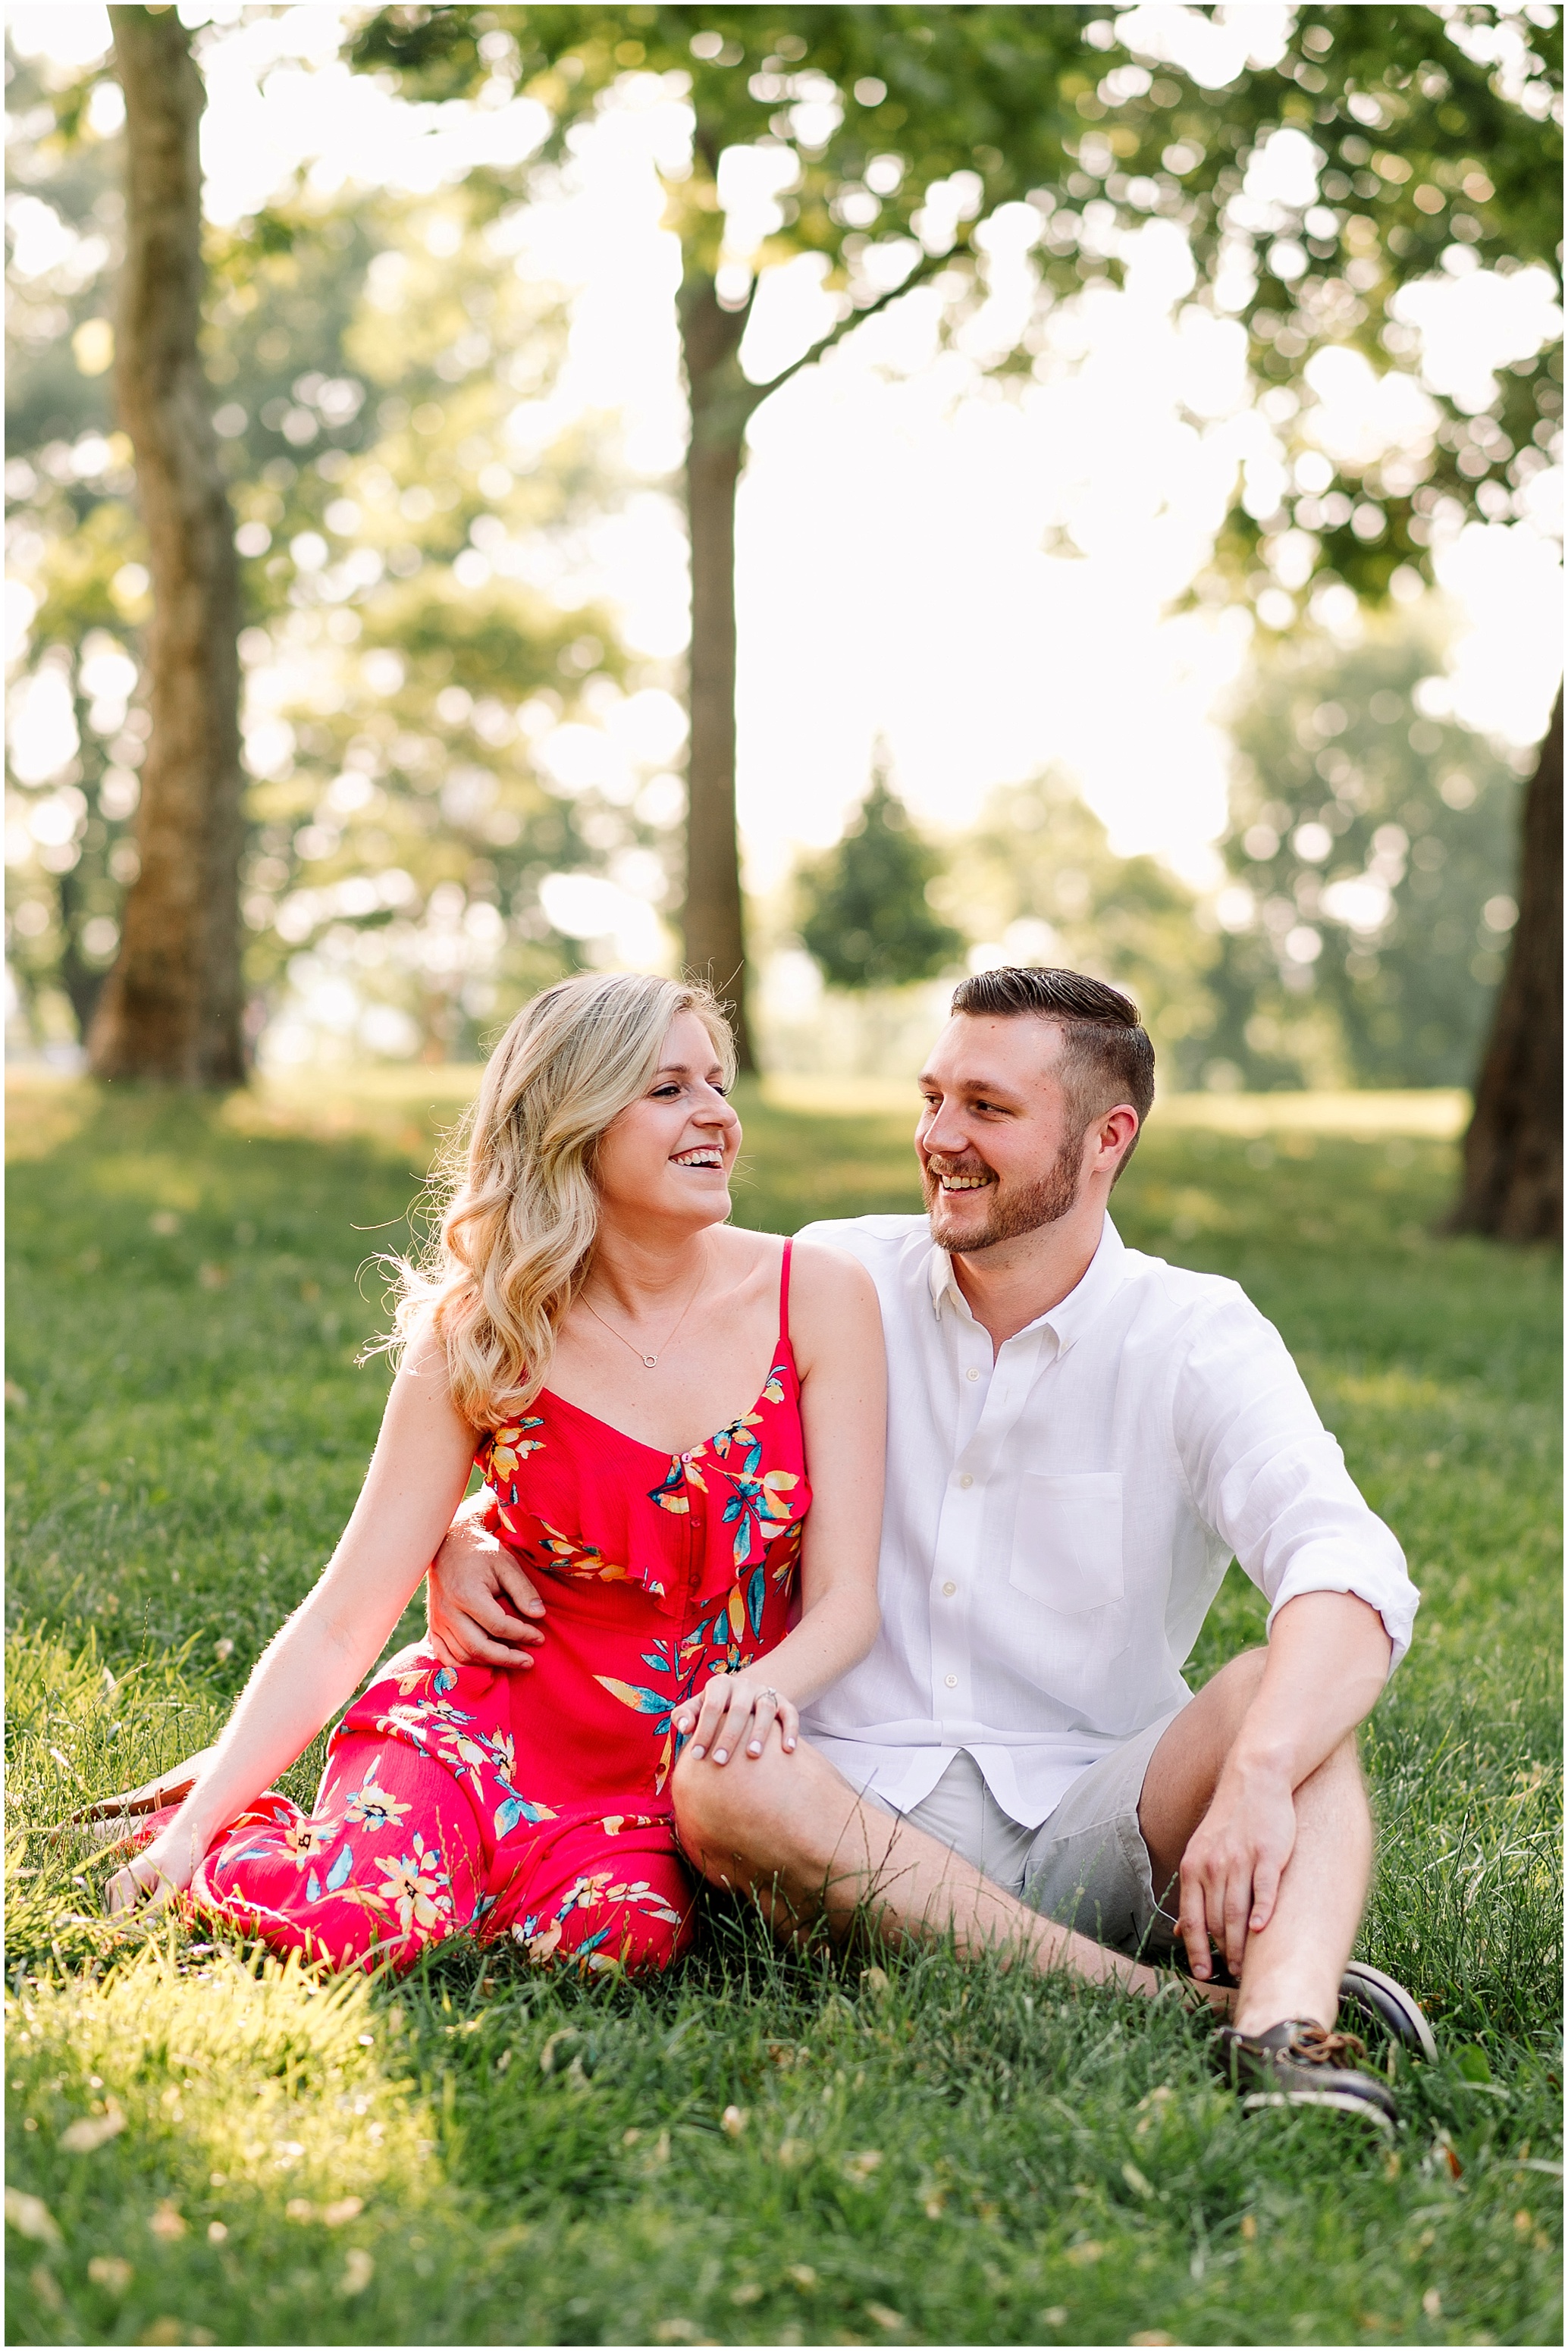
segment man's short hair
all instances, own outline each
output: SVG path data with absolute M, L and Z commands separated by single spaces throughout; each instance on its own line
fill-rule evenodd
M 1003 967 L 978 973 L 960 984 L 951 999 L 952 1013 L 990 1018 L 1030 1015 L 1059 1023 L 1063 1032 L 1062 1074 L 1070 1106 L 1082 1132 L 1094 1117 L 1125 1101 L 1136 1110 L 1142 1128 L 1155 1096 L 1155 1052 L 1134 1002 L 1113 986 L 1082 974 L 1059 968 Z M 1118 1177 L 1132 1155 L 1135 1136 L 1117 1166 Z

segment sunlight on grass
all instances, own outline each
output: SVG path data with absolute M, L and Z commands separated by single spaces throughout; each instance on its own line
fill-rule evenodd
M 1398 1532 L 1427 1595 L 1415 1642 L 1363 1742 L 1383 1834 L 1363 1949 L 1428 2001 L 1441 2042 L 1437 2067 L 1395 2069 L 1403 2127 L 1395 2158 L 1317 2117 L 1247 2116 L 1213 2084 L 1203 2029 L 1173 2001 L 1150 2008 L 930 1953 L 790 1959 L 737 1909 L 710 1897 L 699 1953 L 675 1978 L 646 1987 L 535 1975 L 505 1950 L 450 1948 L 396 1987 L 277 1967 L 195 1927 L 120 1938 L 98 1908 L 110 1858 L 81 1831 L 48 1834 L 82 1800 L 143 1778 L 205 1741 L 264 1642 L 317 1574 L 350 1510 L 373 1439 L 387 1372 L 355 1359 L 384 1314 L 376 1252 L 405 1245 L 434 1137 L 459 1114 L 473 1071 L 419 1071 L 271 1090 L 222 1106 L 31 1079 L 12 1090 L 8 1816 L 11 2340 L 76 2342 L 1559 2342 L 1561 1812 L 1555 1260 L 1434 1236 L 1453 1182 L 1454 1147 L 1436 1124 L 1225 1126 L 1157 1115 L 1113 1204 L 1129 1244 L 1239 1280 L 1283 1331 L 1357 1478 Z M 736 1214 L 753 1227 L 918 1206 L 907 1102 L 787 1095 L 773 1082 L 738 1090 L 747 1135 Z M 1232 1569 L 1191 1662 L 1196 1681 L 1262 1633 L 1261 1596 Z M 313 1787 L 319 1748 L 287 1776 L 297 1793 Z

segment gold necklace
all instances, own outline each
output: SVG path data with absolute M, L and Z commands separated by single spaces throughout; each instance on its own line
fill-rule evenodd
M 698 1282 L 685 1304 L 679 1318 L 656 1353 L 649 1353 L 639 1349 L 595 1310 L 584 1294 L 579 1301 L 595 1320 L 636 1355 L 645 1369 L 652 1370 L 657 1367 L 660 1358 L 674 1342 L 705 1284 L 708 1269 L 706 1262 Z

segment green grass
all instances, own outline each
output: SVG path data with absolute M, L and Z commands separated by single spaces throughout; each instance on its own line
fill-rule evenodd
M 1561 1866 L 1555 1260 L 1429 1237 L 1452 1180 L 1452 1145 L 1277 1130 L 1270 1142 L 1156 1120 L 1115 1203 L 1130 1242 L 1238 1277 L 1283 1330 L 1361 1484 L 1399 1532 L 1426 1595 L 1415 1646 L 1364 1738 L 1384 1843 L 1362 1949 L 1415 1986 L 1437 2019 L 1441 2062 L 1400 2072 L 1397 2160 L 1318 2118 L 1247 2117 L 1208 2078 L 1203 2029 L 1179 2011 L 923 1956 L 788 1961 L 747 1919 L 714 1902 L 700 1953 L 675 1979 L 645 1988 L 534 1977 L 505 1955 L 452 1948 L 397 1987 L 319 1979 L 175 1930 L 118 1945 L 97 1915 L 103 1857 L 43 1832 L 67 1810 L 201 1743 L 282 1613 L 306 1591 L 345 1520 L 373 1437 L 386 1373 L 353 1361 L 382 1313 L 373 1252 L 400 1243 L 434 1124 L 453 1114 L 459 1081 L 443 1073 L 220 1109 L 35 1081 L 13 1093 L 10 1196 L 9 2160 L 12 2208 L 9 2340 L 23 2342 L 1559 2342 Z M 905 1120 L 784 1109 L 749 1098 L 742 1221 L 785 1229 L 812 1216 L 915 1206 Z M 1233 1570 L 1194 1660 L 1198 1678 L 1260 1634 L 1261 1603 Z M 63 2137 L 84 2116 L 110 2126 L 86 2151 Z

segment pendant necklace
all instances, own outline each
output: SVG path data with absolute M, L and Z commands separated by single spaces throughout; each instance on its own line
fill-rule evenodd
M 647 1371 L 656 1368 L 661 1357 L 674 1342 L 705 1284 L 708 1269 L 705 1262 L 704 1270 L 679 1318 L 656 1353 L 645 1353 L 637 1347 L 595 1310 L 586 1297 L 582 1296 L 580 1301 L 589 1313 L 633 1353 Z

